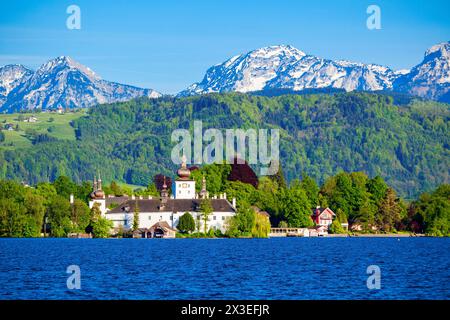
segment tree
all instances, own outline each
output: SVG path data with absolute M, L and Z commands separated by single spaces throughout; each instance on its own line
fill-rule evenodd
M 41 196 L 33 193 L 29 191 L 25 196 L 24 205 L 26 210 L 27 218 L 26 226 L 28 236 L 35 237 L 39 236 L 43 222 L 44 215 L 46 210 L 44 203 L 45 199 Z
M 412 223 L 422 224 L 425 232 L 427 234 L 435 236 L 450 236 L 450 184 L 444 184 L 439 187 L 433 192 L 431 194 L 423 193 L 418 200 L 412 203 L 411 206 L 414 210 L 414 215 Z
M 338 219 L 334 219 L 334 220 L 330 226 L 330 232 L 333 234 L 342 234 L 346 233 L 345 229 L 342 226 L 339 220 Z
M 86 203 L 78 199 L 75 199 L 73 205 L 72 204 L 71 220 L 74 225 L 77 232 L 85 232 L 85 229 L 88 227 L 91 220 L 91 211 L 87 205 L 86 204 Z
M 110 189 L 113 195 L 118 196 L 122 196 L 123 194 L 123 192 L 119 185 L 114 181 L 112 181 L 110 185 Z
M 313 225 L 313 222 L 311 218 L 312 210 L 311 206 L 304 190 L 300 187 L 294 182 L 292 187 L 289 189 L 282 189 L 280 192 L 280 212 L 282 219 L 286 221 L 290 227 L 309 227 Z
M 209 216 L 212 214 L 213 210 L 211 202 L 211 200 L 207 198 L 203 199 L 202 200 L 200 206 L 200 210 L 202 214 L 202 216 L 204 231 L 205 235 L 207 232 L 207 223 L 209 219 Z
M 134 212 L 133 219 L 133 224 L 132 228 L 134 232 L 135 231 L 139 228 L 139 215 L 140 211 L 139 207 L 138 202 L 139 201 L 135 200 Z
M 392 188 L 387 188 L 386 194 L 384 198 L 381 202 L 379 211 L 376 219 L 379 226 L 381 230 L 388 232 L 393 229 L 395 224 L 401 221 L 402 216 L 402 208 L 399 203 L 398 199 L 395 192 Z
M 22 237 L 23 231 L 23 227 L 25 223 L 25 208 L 16 202 L 12 199 L 0 199 L 0 235 L 4 237 Z
M 88 232 L 92 232 L 95 238 L 105 238 L 109 236 L 110 234 L 111 229 L 113 225 L 112 221 L 102 217 L 101 215 L 100 204 L 98 203 L 94 203 L 93 207 L 91 209 L 91 221 L 88 228 L 87 227 Z
M 267 238 L 271 228 L 270 222 L 268 217 L 258 213 L 255 213 L 255 221 L 254 226 L 252 230 L 252 235 L 253 237 L 262 238 Z
M 195 223 L 194 219 L 190 213 L 186 212 L 180 217 L 177 227 L 177 229 L 184 233 L 189 233 L 194 231 L 195 229 Z
M 70 204 L 68 199 L 58 195 L 53 198 L 48 207 L 48 214 L 49 222 L 51 226 L 51 235 L 57 237 L 64 237 L 70 232 L 72 228 L 72 224 L 70 218 L 71 213 L 71 209 Z
M 111 229 L 113 225 L 112 221 L 102 217 L 100 217 L 97 221 L 93 222 L 92 227 L 92 231 L 95 238 L 107 238 L 110 234 Z
M 69 199 L 69 198 L 71 194 L 75 194 L 77 190 L 77 186 L 67 176 L 59 176 L 55 181 L 53 184 L 57 192 L 57 194 L 67 199 Z
M 319 200 L 319 188 L 316 183 L 315 180 L 310 177 L 305 173 L 304 172 L 303 177 L 300 186 L 303 190 L 305 190 L 307 198 L 309 199 L 310 204 L 314 207 L 320 205 Z
M 285 179 L 281 164 L 280 163 L 278 160 L 274 160 L 276 161 L 271 162 L 270 166 L 274 165 L 277 166 L 278 166 L 278 170 L 275 174 L 270 176 L 270 179 L 274 181 L 278 186 L 280 188 L 287 188 L 286 180 Z
M 258 187 L 258 179 L 255 173 L 252 168 L 248 165 L 247 161 L 242 160 L 235 157 L 233 162 L 231 165 L 231 171 L 228 177 L 229 182 L 230 181 L 239 181 L 243 183 L 249 184 L 256 188 Z

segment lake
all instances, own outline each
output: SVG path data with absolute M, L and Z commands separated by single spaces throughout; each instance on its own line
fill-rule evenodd
M 446 238 L 285 238 L 263 239 L 53 239 L 0 239 L 0 299 L 450 299 L 450 239 Z M 80 289 L 69 290 L 66 283 L 69 275 L 66 271 L 69 265 L 77 265 L 80 269 Z M 366 268 L 373 264 L 380 268 L 380 289 L 369 290 L 366 283 L 369 276 Z

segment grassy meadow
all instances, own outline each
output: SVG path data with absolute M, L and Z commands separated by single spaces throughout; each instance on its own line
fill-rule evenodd
M 0 149 L 8 149 L 27 148 L 32 146 L 32 141 L 27 133 L 27 129 L 33 129 L 36 133 L 47 134 L 52 137 L 62 140 L 75 140 L 75 133 L 74 128 L 70 125 L 73 120 L 85 115 L 83 111 L 72 113 L 72 112 L 60 114 L 56 113 L 40 113 L 0 114 L 0 126 L 5 136 L 5 141 L 0 144 Z M 21 119 L 26 119 L 34 115 L 38 120 L 35 122 L 26 122 Z M 13 131 L 5 130 L 5 124 L 13 124 L 14 129 Z M 18 130 L 15 129 L 18 124 Z

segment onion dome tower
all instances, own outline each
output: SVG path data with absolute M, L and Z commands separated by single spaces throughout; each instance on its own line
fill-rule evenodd
M 185 155 L 183 155 L 182 159 L 181 167 L 177 171 L 178 177 L 175 182 L 174 195 L 175 199 L 195 199 L 196 192 L 195 191 L 195 181 L 190 178 L 191 171 L 187 166 L 187 160 Z
M 187 160 L 185 155 L 183 155 L 182 160 L 181 166 L 178 170 L 177 173 L 179 178 L 177 179 L 182 180 L 189 180 L 190 178 L 190 171 L 187 167 L 187 163 L 186 165 Z

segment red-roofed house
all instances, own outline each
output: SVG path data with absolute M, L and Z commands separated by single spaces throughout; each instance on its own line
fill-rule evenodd
M 333 218 L 337 215 L 329 208 L 324 208 L 318 207 L 315 209 L 313 209 L 313 213 L 311 217 L 314 222 L 317 226 L 323 226 L 328 228 L 331 224 L 333 220 Z

